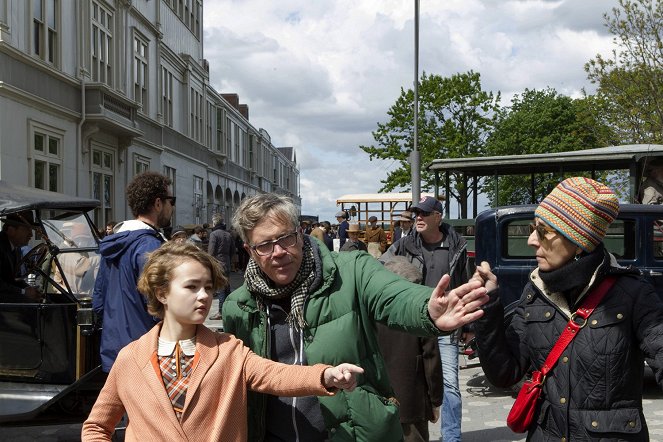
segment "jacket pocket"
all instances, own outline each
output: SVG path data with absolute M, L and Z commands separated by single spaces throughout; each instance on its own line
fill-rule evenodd
M 581 417 L 581 421 L 586 431 L 591 437 L 602 438 L 609 437 L 604 433 L 609 433 L 636 434 L 642 431 L 642 425 L 641 416 L 639 410 L 635 408 L 622 408 L 624 409 L 601 410 L 585 410 L 579 411 Z
M 544 304 L 533 304 L 531 305 L 526 305 L 524 308 L 524 318 L 527 323 L 546 323 L 552 321 L 557 313 L 556 309 L 550 305 Z

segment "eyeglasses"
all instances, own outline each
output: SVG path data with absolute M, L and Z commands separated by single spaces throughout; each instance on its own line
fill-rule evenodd
M 537 233 L 537 237 L 539 241 L 542 241 L 546 239 L 546 234 L 549 233 L 558 233 L 555 229 L 545 226 L 541 224 L 537 225 L 533 223 L 529 223 L 529 228 L 530 236 L 535 230 Z
M 270 241 L 266 241 L 249 247 L 256 252 L 260 256 L 268 256 L 272 254 L 274 250 L 274 246 L 277 244 L 283 249 L 289 248 L 294 246 L 297 242 L 298 236 L 298 232 L 296 231 Z
M 416 216 L 414 217 L 418 216 L 427 217 L 434 213 L 434 212 L 425 211 L 419 210 L 413 210 L 412 213 Z
M 161 196 L 163 197 L 159 197 L 163 200 L 170 200 L 172 206 L 175 206 L 176 202 L 176 197 L 174 196 Z

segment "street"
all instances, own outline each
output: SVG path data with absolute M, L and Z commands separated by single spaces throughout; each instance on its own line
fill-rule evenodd
M 463 401 L 462 433 L 464 442 L 505 441 L 525 441 L 525 434 L 514 434 L 506 425 L 506 418 L 517 393 L 517 389 L 498 389 L 488 384 L 477 359 L 469 360 L 465 356 L 459 355 L 461 392 Z M 22 442 L 71 442 L 80 440 L 80 424 L 46 426 L 0 427 L 0 440 Z M 656 385 L 651 369 L 646 368 L 643 406 L 652 442 L 663 442 L 663 390 Z M 440 438 L 440 428 L 439 424 L 429 424 L 430 440 L 437 442 Z M 244 282 L 241 273 L 233 272 L 231 276 L 231 285 L 234 289 Z M 205 324 L 214 330 L 222 327 L 222 321 L 212 321 L 208 319 Z M 218 300 L 214 299 L 211 313 L 218 311 Z
M 514 400 L 513 390 L 496 389 L 488 384 L 476 359 L 468 361 L 462 355 L 459 359 L 461 366 L 460 378 L 463 401 L 463 416 L 462 429 L 464 442 L 476 442 L 521 441 L 525 440 L 525 434 L 514 434 L 506 425 L 506 417 Z M 42 442 L 71 442 L 79 440 L 81 424 L 52 426 L 0 428 L 0 440 L 23 442 L 35 441 Z M 645 372 L 645 388 L 643 406 L 652 442 L 663 442 L 663 392 L 655 383 L 651 370 L 647 368 Z M 430 441 L 438 441 L 440 437 L 439 424 L 430 424 Z

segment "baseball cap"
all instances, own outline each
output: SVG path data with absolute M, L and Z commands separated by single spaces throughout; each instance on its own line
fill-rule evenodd
M 431 212 L 435 211 L 443 214 L 444 209 L 442 203 L 438 200 L 432 197 L 428 196 L 423 196 L 419 202 L 415 204 L 410 207 L 410 211 L 415 211 L 417 210 L 427 212 Z

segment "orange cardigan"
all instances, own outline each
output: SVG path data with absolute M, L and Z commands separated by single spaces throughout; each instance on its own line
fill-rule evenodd
M 200 324 L 197 329 L 195 365 L 189 383 L 181 422 L 177 419 L 158 370 L 153 364 L 156 352 L 161 322 L 139 339 L 122 349 L 92 410 L 82 429 L 82 441 L 110 440 L 115 427 L 126 411 L 129 421 L 125 435 L 125 441 L 247 441 L 247 389 L 278 396 L 334 395 L 322 385 L 322 377 L 327 365 L 297 366 L 281 364 L 258 356 L 232 335 L 214 332 Z

